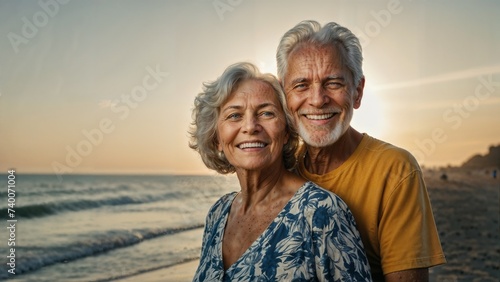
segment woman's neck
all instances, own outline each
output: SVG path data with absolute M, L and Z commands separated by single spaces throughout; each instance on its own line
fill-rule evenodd
M 240 183 L 241 191 L 235 200 L 237 205 L 244 211 L 262 206 L 267 206 L 284 196 L 289 197 L 291 192 L 293 194 L 305 181 L 305 180 L 288 171 L 283 166 L 278 169 L 274 169 L 270 168 L 258 171 L 237 171 L 237 175 Z

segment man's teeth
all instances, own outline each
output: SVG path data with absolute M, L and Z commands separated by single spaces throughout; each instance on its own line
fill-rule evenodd
M 265 147 L 265 144 L 263 143 L 257 142 L 253 142 L 251 143 L 244 143 L 240 145 L 239 146 L 240 149 L 253 148 L 261 148 Z
M 327 114 L 315 115 L 309 114 L 311 115 L 306 115 L 307 118 L 313 120 L 319 120 L 328 119 L 334 116 L 334 113 L 329 113 Z

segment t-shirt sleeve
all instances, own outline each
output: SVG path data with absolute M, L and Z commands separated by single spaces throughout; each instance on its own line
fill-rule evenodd
M 431 205 L 422 175 L 421 170 L 414 170 L 397 182 L 392 190 L 388 190 L 389 194 L 388 199 L 384 204 L 379 226 L 380 249 L 382 260 L 382 266 L 384 274 L 407 269 L 421 268 L 439 264 L 445 263 L 445 259 L 443 254 L 432 211 Z

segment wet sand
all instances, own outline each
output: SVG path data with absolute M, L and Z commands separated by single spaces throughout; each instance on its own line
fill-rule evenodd
M 152 282 L 163 282 L 167 281 L 176 282 L 185 282 L 192 281 L 195 272 L 198 265 L 199 260 L 194 260 L 189 262 L 188 262 L 171 267 L 153 271 L 142 274 L 129 277 L 129 278 L 118 280 L 116 281 L 125 282 L 133 282 L 137 281 Z

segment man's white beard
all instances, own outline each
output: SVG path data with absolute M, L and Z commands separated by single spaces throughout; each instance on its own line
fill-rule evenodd
M 313 147 L 325 147 L 333 144 L 339 140 L 340 138 L 346 131 L 349 127 L 353 114 L 352 108 L 347 114 L 343 120 L 336 124 L 336 126 L 327 134 L 323 134 L 319 136 L 313 132 L 309 132 L 315 128 L 307 129 L 302 122 L 298 122 L 297 130 L 299 134 L 306 144 Z

